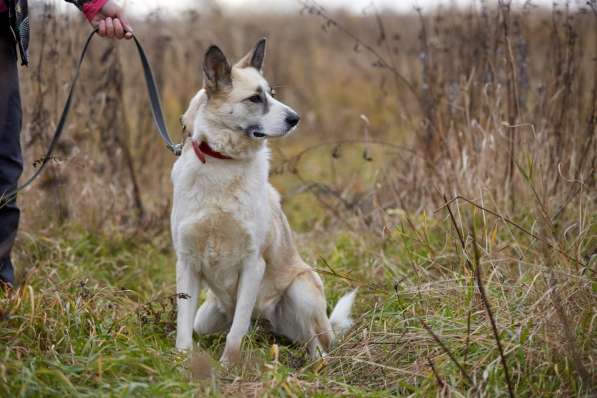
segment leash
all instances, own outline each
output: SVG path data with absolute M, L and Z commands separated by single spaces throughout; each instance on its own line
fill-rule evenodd
M 52 159 L 52 155 L 57 143 L 62 135 L 71 107 L 75 89 L 78 81 L 82 64 L 85 58 L 90 44 L 98 29 L 94 29 L 88 37 L 83 48 L 76 67 L 75 72 L 63 110 L 51 141 L 45 155 L 34 174 L 24 183 L 10 192 L 0 195 L 0 209 L 14 199 L 18 193 L 30 186 L 41 173 L 48 162 Z M 167 148 L 176 156 L 180 156 L 182 149 L 182 144 L 174 144 L 168 132 L 162 110 L 161 105 L 160 97 L 152 70 L 145 52 L 141 44 L 135 35 L 133 35 L 133 40 L 136 46 L 142 66 L 152 112 L 154 123 L 162 139 L 165 143 Z

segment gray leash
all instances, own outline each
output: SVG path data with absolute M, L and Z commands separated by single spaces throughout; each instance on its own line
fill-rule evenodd
M 62 135 L 72 103 L 74 93 L 79 77 L 82 64 L 85 58 L 91 41 L 98 30 L 96 28 L 88 37 L 85 43 L 75 70 L 75 74 L 70 87 L 66 102 L 53 136 L 45 155 L 34 174 L 24 183 L 20 186 L 9 192 L 2 193 L 0 197 L 0 208 L 4 207 L 15 198 L 18 193 L 29 187 L 41 173 L 48 162 L 52 159 L 52 155 L 57 143 Z M 133 39 L 138 51 L 143 70 L 150 102 L 154 123 L 160 135 L 167 147 L 174 155 L 179 156 L 182 149 L 182 144 L 174 144 L 168 132 L 162 111 L 160 98 L 156 83 L 148 59 L 144 50 L 137 37 L 133 35 Z

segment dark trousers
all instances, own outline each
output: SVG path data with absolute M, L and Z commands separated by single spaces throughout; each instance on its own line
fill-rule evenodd
M 0 13 L 0 198 L 5 193 L 14 189 L 22 172 L 22 158 L 20 142 L 21 118 L 21 105 L 17 66 L 17 55 L 14 39 L 8 27 L 8 18 L 6 13 Z M 17 231 L 20 213 L 15 200 L 6 203 L 0 200 L 0 281 L 7 282 L 14 285 L 14 272 L 10 257 L 10 253 Z

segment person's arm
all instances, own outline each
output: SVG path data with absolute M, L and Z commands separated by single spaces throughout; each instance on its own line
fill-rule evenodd
M 66 0 L 67 2 L 75 4 L 86 16 L 92 26 L 97 27 L 99 35 L 103 37 L 120 39 L 124 38 L 128 39 L 132 39 L 132 30 L 125 17 L 123 9 L 112 0 Z

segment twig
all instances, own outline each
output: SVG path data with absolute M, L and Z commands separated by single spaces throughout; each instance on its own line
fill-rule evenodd
M 510 219 L 494 211 L 484 207 L 474 202 L 467 198 L 460 195 L 459 194 L 445 203 L 439 208 L 434 210 L 434 214 L 445 207 L 449 208 L 450 204 L 456 201 L 461 200 L 466 202 L 473 206 L 490 214 L 513 226 L 518 229 L 522 232 L 545 244 L 552 249 L 557 251 L 568 259 L 584 267 L 591 272 L 595 272 L 587 267 L 589 266 L 583 262 L 572 257 L 562 250 L 533 233 L 524 228 Z
M 464 251 L 465 245 L 465 243 L 464 238 L 459 228 L 458 228 L 456 220 L 448 203 L 447 207 L 452 223 L 453 224 L 455 228 L 462 247 Z M 466 261 L 467 266 L 468 266 L 470 271 L 474 271 L 469 261 Z M 445 195 L 443 197 L 445 202 L 447 203 L 447 199 Z
M 304 10 L 323 19 L 325 23 L 325 28 L 334 27 L 336 28 L 355 42 L 356 46 L 363 48 L 375 57 L 376 61 L 375 65 L 388 70 L 393 74 L 397 81 L 401 82 L 408 88 L 412 95 L 416 98 L 419 105 L 421 105 L 421 100 L 413 84 L 397 70 L 398 69 L 389 62 L 372 46 L 366 43 L 353 33 L 350 30 L 328 15 L 324 7 L 323 7 L 314 0 L 298 0 L 298 3 L 302 5 Z
M 468 374 L 465 369 L 458 361 L 453 354 L 422 318 L 418 318 L 422 325 L 432 337 L 436 343 L 440 346 L 449 357 L 452 361 L 459 369 L 467 381 L 476 389 L 476 386 L 472 378 Z
M 324 269 L 318 268 L 313 268 L 318 272 L 319 272 L 345 280 L 349 282 L 353 285 L 360 287 L 364 287 L 368 289 L 368 290 L 372 292 L 383 293 L 387 293 L 387 289 L 371 284 L 365 283 L 361 281 L 339 273 L 329 264 L 325 258 L 319 256 L 319 260 L 329 269 L 329 271 Z
M 429 365 L 435 377 L 437 382 L 440 389 L 441 390 L 443 390 L 444 389 L 446 385 L 444 381 L 442 380 L 435 367 L 433 362 L 429 356 L 426 357 L 426 358 Z
M 514 176 L 514 168 L 516 144 L 516 127 L 520 110 L 518 89 L 517 80 L 518 80 L 512 48 L 510 34 L 510 21 L 511 1 L 507 1 L 499 0 L 498 5 L 501 18 L 505 44 L 508 79 L 507 89 L 508 97 L 507 105 L 508 111 L 508 124 L 513 127 L 508 130 L 508 144 L 509 148 L 508 152 L 509 160 L 506 175 L 506 179 L 509 189 L 508 193 L 510 197 L 511 209 L 514 209 L 515 203 L 513 180 Z
M 512 385 L 505 355 L 502 346 L 497 327 L 490 304 L 485 291 L 481 276 L 481 270 L 479 258 L 479 254 L 476 239 L 474 225 L 471 221 L 471 230 L 473 241 L 473 248 L 475 263 L 475 265 L 472 264 L 468 256 L 464 256 L 466 262 L 469 268 L 473 270 L 478 289 L 491 324 L 494 336 L 500 355 L 505 374 L 506 381 L 508 386 L 509 396 L 513 398 L 515 397 Z M 463 237 L 454 218 L 452 216 L 452 221 L 454 228 L 457 230 L 462 246 L 463 253 L 466 249 Z M 447 207 L 451 214 L 450 206 L 447 203 Z
M 466 366 L 468 357 L 470 342 L 471 328 L 471 324 L 472 308 L 469 308 L 469 310 L 467 316 L 467 333 L 465 341 L 465 350 L 464 354 L 463 365 Z
M 487 297 L 482 279 L 481 270 L 480 258 L 476 240 L 476 235 L 473 221 L 471 221 L 471 230 L 473 241 L 473 250 L 475 262 L 475 276 L 477 283 L 478 289 L 488 316 L 490 320 L 494 336 L 499 352 L 504 371 L 510 397 L 514 398 L 515 396 L 505 355 L 501 342 L 491 306 Z

